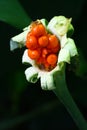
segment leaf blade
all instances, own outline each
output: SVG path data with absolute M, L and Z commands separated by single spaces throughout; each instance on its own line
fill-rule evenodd
M 13 0 L 15 1 L 9 0 L 0 0 L 0 21 L 6 22 L 7 23 L 11 25 L 20 29 L 24 28 L 25 26 L 29 26 L 28 25 L 32 20 L 31 19 L 27 14 L 21 5 L 18 0 Z

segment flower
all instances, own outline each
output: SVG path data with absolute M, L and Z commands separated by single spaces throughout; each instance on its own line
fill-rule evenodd
M 71 23 L 71 18 L 69 19 L 63 16 L 56 16 L 52 18 L 49 23 L 44 19 L 38 20 L 32 23 L 26 28 L 25 27 L 24 32 L 16 36 L 11 39 L 10 44 L 11 50 L 13 50 L 18 47 L 26 46 L 27 47 L 24 52 L 22 59 L 22 63 L 28 63 L 32 66 L 30 68 L 30 66 L 25 70 L 25 74 L 26 78 L 29 82 L 36 83 L 39 78 L 40 78 L 41 84 L 42 89 L 46 90 L 50 90 L 55 89 L 56 85 L 54 80 L 57 72 L 58 73 L 65 70 L 63 70 L 65 63 L 69 63 L 70 65 L 71 57 L 78 55 L 78 54 L 76 46 L 74 40 L 68 37 L 68 35 L 72 34 L 72 33 L 74 29 Z M 52 39 L 48 37 L 52 37 L 52 38 L 55 36 L 54 40 L 51 45 L 50 39 Z M 53 51 L 54 47 L 57 51 Z M 36 26 L 38 25 L 43 25 L 41 26 Z M 36 29 L 39 28 L 38 30 Z M 50 41 L 50 44 L 47 43 L 49 43 Z M 43 52 L 44 49 L 44 54 Z M 51 56 L 51 61 L 50 59 Z M 45 27 L 45 31 L 44 29 Z M 34 46 L 33 44 L 34 42 Z M 49 39 L 49 42 L 48 41 Z

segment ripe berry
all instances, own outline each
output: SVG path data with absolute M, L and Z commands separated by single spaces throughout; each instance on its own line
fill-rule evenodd
M 36 60 L 40 57 L 40 52 L 37 50 L 32 50 L 28 49 L 28 55 L 31 59 Z
M 39 45 L 42 47 L 46 47 L 48 44 L 48 37 L 46 36 L 41 36 L 38 40 Z
M 42 53 L 42 57 L 45 58 L 47 56 L 48 52 L 49 51 L 45 48 L 43 48 Z
M 47 61 L 50 65 L 54 66 L 56 64 L 57 60 L 57 56 L 55 54 L 51 54 L 47 57 Z
M 26 41 L 26 47 L 30 49 L 36 49 L 38 46 L 37 38 L 34 36 L 28 36 L 28 37 Z
M 58 46 L 59 46 L 59 42 L 58 38 L 54 35 L 49 35 L 49 43 L 48 47 L 49 49 L 54 48 Z
M 37 24 L 39 25 L 34 26 L 31 31 L 32 31 L 32 34 L 37 37 L 39 37 L 46 34 L 46 30 L 44 26 L 41 24 Z

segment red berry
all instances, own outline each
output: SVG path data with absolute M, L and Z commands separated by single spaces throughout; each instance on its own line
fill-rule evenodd
M 26 41 L 26 47 L 30 49 L 36 49 L 38 46 L 37 38 L 34 36 L 30 35 L 30 37 L 29 35 Z
M 55 65 L 57 61 L 57 56 L 54 54 L 50 54 L 47 58 L 47 62 L 51 65 Z
M 38 40 L 39 45 L 42 47 L 46 47 L 48 44 L 48 37 L 46 36 L 41 36 Z
M 31 31 L 34 36 L 39 37 L 46 34 L 46 30 L 44 26 L 41 24 L 39 24 L 35 26 L 31 29 L 33 30 Z
M 38 50 L 32 50 L 28 49 L 28 55 L 31 59 L 36 60 L 40 57 L 40 54 Z

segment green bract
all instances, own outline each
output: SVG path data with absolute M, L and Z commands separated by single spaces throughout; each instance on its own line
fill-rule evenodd
M 22 63 L 28 63 L 32 66 L 28 68 L 25 71 L 26 78 L 29 82 L 36 83 L 39 78 L 40 78 L 41 82 L 41 85 L 42 89 L 46 90 L 50 90 L 55 89 L 56 85 L 55 84 L 54 79 L 58 77 L 54 77 L 58 74 L 56 73 L 61 74 L 59 73 L 65 71 L 64 68 L 65 63 L 69 63 L 70 64 L 71 57 L 76 56 L 74 55 L 78 55 L 77 49 L 75 45 L 74 40 L 68 37 L 67 38 L 67 33 L 72 32 L 74 31 L 73 27 L 71 23 L 71 18 L 69 19 L 63 16 L 56 16 L 52 18 L 49 23 L 44 19 L 39 20 L 42 22 L 42 23 L 50 33 L 54 34 L 59 38 L 60 42 L 61 49 L 60 50 L 58 55 L 58 59 L 57 66 L 52 70 L 48 72 L 48 71 L 43 70 L 39 69 L 39 68 L 35 62 L 34 60 L 30 59 L 27 52 L 28 51 L 27 48 L 24 52 L 22 59 Z M 11 50 L 15 49 L 16 47 L 17 47 L 21 47 L 25 45 L 26 38 L 27 34 L 30 30 L 30 26 L 26 28 L 25 28 L 24 32 L 16 36 L 11 39 Z M 15 44 L 17 46 L 15 47 Z

